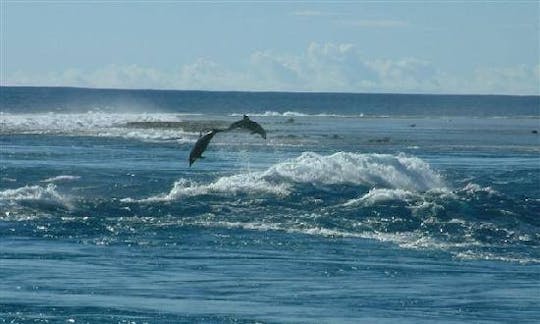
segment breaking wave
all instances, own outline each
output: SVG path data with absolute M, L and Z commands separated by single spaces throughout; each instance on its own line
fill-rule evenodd
M 330 155 L 322 155 L 311 152 L 304 152 L 298 157 L 284 162 L 278 163 L 263 171 L 221 177 L 213 182 L 205 184 L 196 183 L 185 179 L 181 179 L 175 182 L 170 192 L 145 199 L 144 201 L 159 201 L 176 200 L 185 197 L 215 193 L 246 194 L 269 194 L 285 196 L 291 194 L 295 186 L 304 185 L 342 185 L 384 188 L 396 188 L 401 190 L 424 191 L 437 188 L 445 188 L 444 181 L 430 166 L 419 158 L 404 155 L 376 154 L 364 154 L 341 152 Z
M 519 251 L 524 246 L 537 245 L 540 240 L 540 235 L 536 232 L 539 225 L 529 208 L 516 209 L 517 202 L 490 187 L 469 183 L 453 188 L 426 162 L 420 158 L 403 154 L 363 154 L 346 152 L 324 155 L 305 151 L 298 157 L 275 164 L 264 170 L 219 177 L 207 183 L 191 181 L 183 178 L 176 181 L 168 192 L 140 200 L 126 198 L 121 203 L 135 203 L 150 204 L 149 209 L 156 203 L 170 202 L 173 209 L 199 202 L 209 202 L 218 211 L 180 219 L 181 225 L 265 231 L 276 231 L 330 237 L 345 237 L 371 239 L 394 244 L 402 248 L 440 250 L 459 258 L 475 258 L 526 262 L 538 262 L 540 258 Z M 516 211 L 510 214 L 507 209 Z
M 352 115 L 345 115 L 328 113 L 310 114 L 303 113 L 294 111 L 279 112 L 275 111 L 266 111 L 263 113 L 247 113 L 247 115 L 257 117 L 325 117 L 348 118 L 359 118 L 364 117 L 364 114 Z M 240 117 L 244 115 L 243 113 L 233 113 L 229 116 L 236 117 Z
M 129 127 L 130 123 L 150 123 L 177 122 L 181 121 L 184 115 L 164 113 L 146 113 L 142 114 L 124 113 L 86 112 L 88 113 L 75 113 L 71 114 L 65 113 L 23 114 L 0 114 L 0 134 L 60 135 L 79 136 L 116 137 L 154 142 L 163 141 L 192 142 L 194 134 L 187 132 L 180 128 L 137 128 Z
M 76 176 L 62 175 L 42 180 L 41 185 L 32 185 L 0 191 L 0 206 L 11 212 L 11 218 L 16 219 L 46 214 L 48 210 L 62 208 L 65 216 L 81 226 L 96 226 L 89 229 L 109 237 L 108 228 L 129 229 L 130 233 L 145 233 L 152 229 L 176 231 L 180 228 L 192 226 L 260 231 L 274 231 L 334 238 L 338 237 L 376 240 L 409 249 L 424 249 L 440 251 L 461 259 L 485 259 L 530 263 L 540 262 L 536 248 L 540 245 L 540 224 L 535 213 L 539 206 L 537 199 L 521 200 L 498 191 L 491 187 L 470 182 L 449 183 L 423 159 L 405 154 L 367 154 L 342 152 L 326 155 L 305 151 L 297 157 L 274 164 L 262 170 L 215 177 L 206 181 L 197 181 L 185 177 L 176 180 L 170 189 L 151 197 L 95 200 L 84 198 L 72 201 L 57 190 L 56 183 L 76 180 Z M 88 215 L 109 215 L 98 222 Z M 26 213 L 29 207 L 33 213 Z
M 50 183 L 46 186 L 41 186 L 37 185 L 20 187 L 16 189 L 7 189 L 0 192 L 0 206 L 8 203 L 29 202 L 33 202 L 59 206 L 71 209 L 72 205 L 68 198 L 59 193 L 55 184 Z
M 41 181 L 41 182 L 50 183 L 62 182 L 73 181 L 77 180 L 81 178 L 80 176 L 64 175 L 60 175 L 58 176 L 52 177 L 42 180 Z

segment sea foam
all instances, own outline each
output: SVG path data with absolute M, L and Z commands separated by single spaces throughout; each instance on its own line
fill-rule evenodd
M 72 181 L 80 179 L 80 176 L 64 175 L 58 175 L 60 176 L 51 177 L 40 181 L 43 182 L 48 183 L 63 182 Z
M 182 178 L 175 182 L 170 192 L 145 199 L 144 201 L 155 201 L 174 200 L 185 197 L 218 193 L 236 194 L 240 193 L 251 194 L 269 194 L 285 196 L 290 194 L 295 186 L 309 185 L 336 185 L 340 184 L 366 186 L 375 188 L 400 189 L 394 194 L 403 195 L 407 191 L 424 191 L 439 188 L 446 188 L 443 179 L 425 162 L 417 157 L 407 156 L 403 154 L 394 155 L 386 154 L 364 154 L 345 152 L 340 152 L 329 155 L 322 155 L 312 152 L 304 152 L 298 157 L 272 165 L 267 170 L 221 177 L 211 183 L 203 184 L 190 181 Z
M 359 118 L 364 117 L 364 114 L 354 115 L 347 115 L 327 113 L 312 114 L 308 114 L 294 111 L 279 112 L 275 111 L 266 111 L 262 113 L 258 112 L 251 113 L 247 113 L 248 116 L 257 117 L 325 117 L 348 118 Z M 240 117 L 244 115 L 243 113 L 233 113 L 229 116 L 236 117 Z
M 56 185 L 50 183 L 45 187 L 37 185 L 26 186 L 15 189 L 7 189 L 0 192 L 0 202 L 8 202 L 31 201 L 41 202 L 49 204 L 58 205 L 68 208 L 72 206 L 69 199 L 60 194 L 56 189 Z
M 194 134 L 184 131 L 180 128 L 172 129 L 148 128 L 131 128 L 126 126 L 130 123 L 159 122 L 179 122 L 184 115 L 165 113 L 146 113 L 142 114 L 126 113 L 86 112 L 88 113 L 75 113 L 71 114 L 61 113 L 27 114 L 0 114 L 0 134 L 35 134 L 81 136 L 118 137 L 148 141 L 169 141 L 192 142 Z

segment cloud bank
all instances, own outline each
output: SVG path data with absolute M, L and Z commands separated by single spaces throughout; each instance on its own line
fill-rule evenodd
M 89 71 L 75 68 L 59 72 L 52 72 L 38 75 L 22 71 L 3 75 L 1 85 L 66 86 L 108 88 L 130 88 L 205 90 L 289 91 L 355 92 L 432 93 L 483 94 L 540 94 L 540 66 L 479 67 L 468 75 L 456 75 L 448 71 L 442 71 L 431 62 L 411 57 L 387 59 L 365 57 L 355 44 L 311 43 L 302 54 L 278 53 L 270 50 L 256 51 L 245 57 L 245 68 L 234 70 L 226 67 L 209 58 L 201 58 L 191 63 L 169 70 L 164 70 L 136 65 L 109 65 Z

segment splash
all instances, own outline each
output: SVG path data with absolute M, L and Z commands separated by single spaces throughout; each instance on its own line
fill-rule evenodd
M 1 134 L 28 134 L 108 137 L 119 137 L 129 139 L 134 139 L 151 142 L 169 141 L 186 142 L 192 142 L 193 134 L 178 128 L 173 129 L 153 128 L 137 128 L 127 127 L 131 123 L 179 122 L 185 115 L 161 113 L 146 113 L 140 114 L 126 113 L 87 112 L 70 114 L 62 113 L 28 114 L 0 114 Z
M 33 202 L 45 203 L 48 204 L 61 206 L 67 208 L 71 208 L 72 206 L 69 200 L 58 192 L 56 189 L 56 185 L 50 183 L 45 187 L 37 185 L 31 186 L 26 186 L 15 189 L 8 189 L 0 192 L 0 203 Z
M 81 178 L 80 176 L 64 175 L 58 175 L 60 176 L 51 177 L 40 181 L 42 182 L 49 183 L 62 182 L 73 181 L 77 180 Z
M 370 206 L 381 202 L 392 201 L 406 201 L 420 197 L 419 195 L 413 192 L 401 189 L 389 189 L 381 188 L 383 189 L 373 188 L 367 193 L 361 197 L 356 199 L 352 199 L 343 204 L 346 206 L 360 206 L 358 205 Z
M 287 184 L 273 184 L 264 180 L 257 174 L 247 174 L 245 175 L 239 175 L 223 177 L 212 183 L 208 184 L 201 184 L 185 179 L 180 179 L 174 183 L 173 187 L 169 193 L 163 194 L 140 200 L 140 202 L 167 201 L 177 200 L 186 197 L 214 194 L 236 194 L 241 193 L 262 194 L 285 195 L 289 193 Z M 136 200 L 130 198 L 122 199 L 123 202 L 132 202 Z
M 197 183 L 182 178 L 175 182 L 170 192 L 145 199 L 142 201 L 166 201 L 201 195 L 216 194 L 248 194 L 261 195 L 268 194 L 280 196 L 290 195 L 296 188 L 307 185 L 344 185 L 394 189 L 399 189 L 403 195 L 407 191 L 424 191 L 439 188 L 445 188 L 444 182 L 440 176 L 430 168 L 429 164 L 418 158 L 404 155 L 376 154 L 364 154 L 341 152 L 330 155 L 322 155 L 311 152 L 304 152 L 299 157 L 283 162 L 272 165 L 267 170 L 221 177 L 213 182 L 206 184 Z M 134 200 L 128 198 L 123 201 L 129 202 Z
M 298 183 L 343 184 L 363 185 L 381 188 L 398 188 L 407 190 L 422 191 L 445 186 L 442 179 L 427 163 L 420 159 L 402 154 L 397 155 L 383 154 L 362 154 L 346 152 L 340 152 L 330 155 L 322 155 L 311 152 L 304 152 L 298 158 L 282 163 L 276 164 L 263 173 L 264 178 L 281 178 Z
M 347 118 L 360 118 L 364 117 L 364 114 L 352 115 L 347 115 L 327 113 L 313 114 L 309 114 L 293 111 L 280 112 L 274 111 L 266 111 L 263 113 L 247 113 L 247 115 L 257 117 L 324 117 Z M 229 115 L 232 117 L 240 117 L 244 115 L 243 113 L 233 113 Z

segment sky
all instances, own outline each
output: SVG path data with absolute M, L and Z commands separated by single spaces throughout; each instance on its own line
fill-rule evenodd
M 540 95 L 540 1 L 395 1 L 315 2 L 238 1 L 218 2 L 141 1 L 22 1 L 0 0 L 1 85 L 64 86 L 107 88 L 150 89 L 391 93 L 511 94 L 520 95 Z

